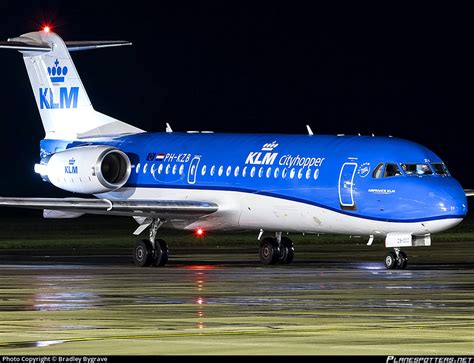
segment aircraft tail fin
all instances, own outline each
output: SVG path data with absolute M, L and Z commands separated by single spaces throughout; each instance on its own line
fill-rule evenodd
M 72 140 L 84 138 L 117 136 L 144 132 L 145 131 L 96 111 L 95 111 L 80 78 L 69 52 L 74 51 L 96 49 L 108 47 L 129 45 L 132 43 L 125 41 L 79 41 L 65 42 L 55 33 L 48 31 L 39 31 L 25 34 L 0 43 L 0 48 L 17 50 L 22 53 L 39 112 L 42 120 L 47 139 L 53 139 Z

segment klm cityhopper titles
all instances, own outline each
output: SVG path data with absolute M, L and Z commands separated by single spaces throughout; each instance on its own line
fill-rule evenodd
M 387 137 L 313 135 L 310 129 L 308 135 L 183 133 L 172 132 L 170 126 L 164 133 L 150 133 L 95 111 L 70 56 L 71 51 L 128 45 L 127 41 L 65 42 L 57 35 L 46 30 L 24 34 L 0 44 L 1 48 L 16 49 L 22 54 L 45 131 L 45 137 L 41 142 L 40 162 L 34 166 L 43 179 L 64 190 L 75 193 L 90 194 L 96 198 L 0 198 L 0 205 L 42 209 L 45 218 L 75 218 L 87 213 L 133 217 L 138 223 L 137 236 L 149 228 L 149 239 L 140 239 L 135 244 L 133 258 L 137 266 L 164 266 L 169 256 L 168 244 L 157 236 L 160 227 L 200 231 L 209 230 L 255 230 L 260 241 L 259 257 L 263 264 L 290 263 L 294 256 L 294 244 L 284 233 L 334 233 L 367 236 L 369 246 L 376 237 L 384 238 L 386 247 L 390 249 L 383 262 L 388 269 L 407 267 L 407 257 L 401 247 L 431 246 L 431 233 L 443 231 L 460 223 L 467 213 L 467 197 L 473 191 L 465 191 L 451 175 L 441 159 L 427 148 L 406 140 Z M 273 234 L 262 238 L 264 232 Z

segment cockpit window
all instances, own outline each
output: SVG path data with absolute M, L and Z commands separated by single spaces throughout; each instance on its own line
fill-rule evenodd
M 443 176 L 447 176 L 450 175 L 448 170 L 444 163 L 432 163 L 431 165 L 433 168 L 436 174 Z
M 401 175 L 401 172 L 397 164 L 391 163 L 385 165 L 384 177 L 388 177 L 399 176 Z
M 419 175 L 417 176 L 425 175 L 430 175 L 434 173 L 432 171 L 428 164 L 424 163 L 416 164 L 407 164 L 402 163 L 401 166 L 404 171 L 407 175 Z
M 382 178 L 383 172 L 383 168 L 384 164 L 382 163 L 381 163 L 377 165 L 377 166 L 374 170 L 373 175 L 372 173 L 373 178 Z

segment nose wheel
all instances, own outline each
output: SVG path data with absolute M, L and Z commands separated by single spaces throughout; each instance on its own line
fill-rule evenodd
M 404 269 L 407 267 L 408 259 L 406 254 L 402 251 L 398 249 L 393 250 L 395 251 L 391 251 L 387 253 L 384 259 L 384 262 L 386 269 Z

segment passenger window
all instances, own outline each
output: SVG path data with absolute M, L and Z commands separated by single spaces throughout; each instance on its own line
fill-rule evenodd
M 259 171 L 258 172 L 258 176 L 260 179 L 263 175 L 263 167 L 260 167 Z
M 284 168 L 282 171 L 282 178 L 285 179 L 287 175 L 287 168 Z
M 277 168 L 279 167 L 275 168 L 274 173 L 274 178 L 278 178 L 279 174 L 279 168 Z
M 298 174 L 298 179 L 301 179 L 303 175 L 303 169 L 299 169 Z
M 253 178 L 255 176 L 256 168 L 254 167 L 252 167 L 250 174 L 251 177 Z
M 224 170 L 223 166 L 220 166 L 218 170 L 218 176 L 221 176 L 223 173 L 223 168 Z
M 215 172 L 215 165 L 212 165 L 211 169 L 210 170 L 210 175 L 213 176 L 214 176 Z
M 293 179 L 295 175 L 295 168 L 292 168 L 290 172 L 290 178 Z
M 401 175 L 401 172 L 397 164 L 390 163 L 385 165 L 384 177 L 388 177 L 399 176 Z
M 179 169 L 179 175 L 183 175 L 184 169 L 184 165 L 181 165 Z
M 169 163 L 166 167 L 165 173 L 167 174 L 165 175 L 168 175 L 171 167 Z
M 245 166 L 242 171 L 242 176 L 245 177 L 246 177 L 247 170 L 247 166 Z
M 234 176 L 237 177 L 239 176 L 239 166 L 236 166 L 234 170 Z
M 308 179 L 309 180 L 311 176 L 311 169 L 308 169 L 306 173 L 306 179 Z
M 382 178 L 383 172 L 383 168 L 384 164 L 382 163 L 380 163 L 374 170 L 373 175 L 372 173 L 373 178 Z
M 176 163 L 173 167 L 172 172 L 173 175 L 175 175 L 177 171 L 177 165 Z
M 145 174 L 147 170 L 148 164 L 146 163 L 143 168 L 143 171 L 141 171 Z
M 140 164 L 139 162 L 136 166 L 136 173 L 138 174 L 140 170 Z
M 269 167 L 266 172 L 266 176 L 268 179 L 271 175 L 271 167 Z
M 158 174 L 162 174 L 161 173 L 163 170 L 163 164 L 160 164 L 158 168 Z
M 156 170 L 156 165 L 154 164 L 152 164 L 150 172 L 154 175 Z
M 206 169 L 207 169 L 206 165 L 203 165 L 202 168 L 201 173 L 203 177 L 206 173 Z
M 314 173 L 314 176 L 313 176 L 315 180 L 317 180 L 319 176 L 319 169 L 316 169 Z
M 227 177 L 230 176 L 232 169 L 231 165 L 230 167 L 229 165 L 226 171 L 226 175 Z

